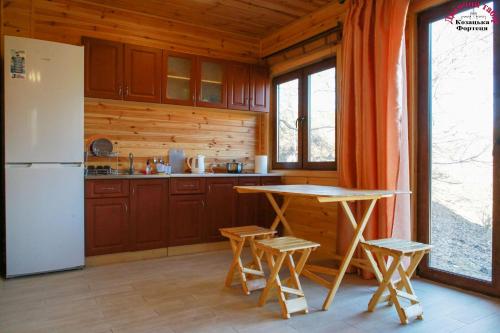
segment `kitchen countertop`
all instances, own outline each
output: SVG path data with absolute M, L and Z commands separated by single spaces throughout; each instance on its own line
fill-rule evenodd
M 148 179 L 167 178 L 202 177 L 210 178 L 223 177 L 263 177 L 282 176 L 282 173 L 269 173 L 265 174 L 247 173 L 242 173 L 238 174 L 234 173 L 209 173 L 201 174 L 182 173 L 178 174 L 151 174 L 153 175 L 140 174 L 128 175 L 130 174 L 107 175 L 91 175 L 85 176 L 85 179 L 91 180 L 106 179 Z

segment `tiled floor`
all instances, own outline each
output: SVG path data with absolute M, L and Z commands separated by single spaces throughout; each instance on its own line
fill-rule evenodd
M 21 332 L 218 332 L 376 332 L 471 332 L 475 333 L 500 332 L 500 300 L 471 294 L 418 279 L 414 281 L 414 286 L 423 303 L 425 319 L 413 321 L 407 326 L 400 325 L 395 311 L 392 307 L 382 306 L 373 313 L 366 312 L 367 303 L 375 288 L 375 283 L 351 276 L 345 279 L 329 311 L 319 311 L 327 290 L 302 278 L 303 285 L 310 308 L 309 315 L 295 314 L 288 320 L 281 319 L 278 302 L 274 299 L 262 308 L 256 306 L 259 294 L 255 292 L 249 296 L 244 296 L 238 287 L 223 288 L 224 277 L 231 258 L 230 252 L 222 251 L 202 254 L 182 256 L 89 268 L 83 270 L 16 279 L 0 282 L 0 333 Z

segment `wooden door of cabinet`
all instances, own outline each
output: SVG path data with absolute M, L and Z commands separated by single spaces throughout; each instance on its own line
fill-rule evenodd
M 162 58 L 162 50 L 154 48 L 125 44 L 125 76 L 124 99 L 132 101 L 161 103 L 161 80 Z
M 169 230 L 168 234 L 169 240 L 168 242 L 169 246 L 185 245 L 199 243 L 203 242 L 203 231 L 205 204 L 205 194 L 197 194 L 195 195 L 171 195 L 169 199 Z
M 123 44 L 115 42 L 84 37 L 83 42 L 85 48 L 84 87 L 84 93 L 86 97 L 90 97 L 112 99 L 123 99 Z
M 195 92 L 196 60 L 195 56 L 184 54 L 163 51 L 163 70 L 162 79 L 163 84 L 162 89 L 163 93 L 163 103 L 172 104 L 194 106 L 196 99 Z
M 127 251 L 129 248 L 129 202 L 128 197 L 122 197 L 120 198 L 110 198 L 86 199 L 85 210 L 85 252 L 86 256 L 100 255 Z
M 199 57 L 197 62 L 196 79 L 196 92 L 197 96 L 196 101 L 196 106 L 223 108 L 227 108 L 227 67 L 225 61 L 215 59 Z
M 236 206 L 237 194 L 234 188 L 237 184 L 237 178 L 233 177 L 229 178 L 207 179 L 207 190 L 206 194 L 207 198 L 207 206 L 205 226 L 205 237 L 208 242 L 225 240 L 220 233 L 219 228 L 230 227 L 234 226 L 234 223 L 236 215 Z
M 228 108 L 231 109 L 245 110 L 249 110 L 250 106 L 249 102 L 250 98 L 249 93 L 250 95 L 250 66 L 245 64 L 239 63 L 230 63 L 228 66 Z
M 270 86 L 269 73 L 266 67 L 253 66 L 250 75 L 250 111 L 269 112 L 270 96 Z
M 237 213 L 235 223 L 236 226 L 260 225 L 264 223 L 259 221 L 259 209 L 260 195 L 254 193 L 248 194 L 237 194 Z M 256 186 L 260 185 L 260 177 L 242 177 L 238 179 L 238 186 Z
M 168 218 L 167 214 L 168 196 L 168 180 L 163 179 L 155 180 L 148 179 L 146 180 L 131 180 L 130 185 L 131 188 L 130 193 L 131 215 L 130 232 L 131 250 L 143 250 L 159 248 L 167 246 L 167 224 Z

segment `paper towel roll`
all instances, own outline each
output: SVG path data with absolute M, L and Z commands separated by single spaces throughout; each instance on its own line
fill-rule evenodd
M 268 161 L 268 156 L 266 155 L 256 155 L 255 158 L 255 173 L 262 174 L 267 174 L 268 166 L 267 167 Z

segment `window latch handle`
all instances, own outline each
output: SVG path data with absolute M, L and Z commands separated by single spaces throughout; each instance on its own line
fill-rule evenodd
M 305 120 L 305 116 L 300 116 L 302 117 L 298 117 L 295 122 L 295 127 L 298 128 L 298 126 L 299 120 L 301 125 L 303 124 L 301 123 Z

